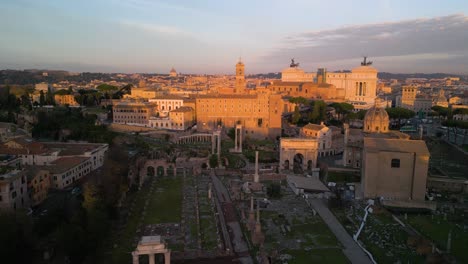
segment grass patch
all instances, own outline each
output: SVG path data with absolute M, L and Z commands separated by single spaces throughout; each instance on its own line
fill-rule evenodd
M 460 263 L 468 263 L 468 232 L 463 230 L 458 226 L 450 221 L 444 220 L 442 216 L 434 216 L 433 220 L 430 215 L 415 215 L 413 216 L 409 216 L 407 221 L 411 226 L 415 228 L 425 236 L 429 238 L 434 241 L 439 248 L 446 250 L 449 231 L 452 230 L 451 254 L 455 256 Z
M 135 234 L 137 230 L 139 220 L 141 217 L 141 213 L 143 210 L 145 199 L 149 190 L 150 185 L 144 185 L 140 191 L 133 193 L 129 194 L 128 199 L 127 197 L 128 204 L 134 203 L 132 214 L 128 218 L 125 228 L 122 231 L 120 237 L 115 236 L 110 239 L 111 241 L 110 245 L 113 247 L 111 251 L 111 263 L 131 263 L 131 256 L 129 252 L 133 251 L 134 242 Z M 115 235 L 118 233 L 114 233 Z M 116 245 L 116 247 L 112 246 Z
M 157 180 L 156 185 L 146 211 L 147 213 L 145 219 L 144 224 L 171 223 L 176 223 L 180 222 L 181 218 L 182 202 L 182 178 L 178 177 L 174 178 L 161 178 Z
M 285 253 L 293 256 L 292 260 L 288 261 L 289 264 L 307 264 L 312 263 L 331 264 L 350 263 L 346 257 L 340 249 L 313 249 L 308 251 L 304 250 L 288 250 L 283 253 Z

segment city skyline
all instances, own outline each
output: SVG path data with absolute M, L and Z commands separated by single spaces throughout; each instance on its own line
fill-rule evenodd
M 437 72 L 463 74 L 468 72 L 468 48 L 465 44 L 468 40 L 468 3 L 461 1 L 431 1 L 431 5 L 424 1 L 361 1 L 357 7 L 354 2 L 330 1 L 325 4 L 318 1 L 295 1 L 286 3 L 279 1 L 268 1 L 220 3 L 211 1 L 199 1 L 195 3 L 180 1 L 149 1 L 143 0 L 123 1 L 105 0 L 96 2 L 86 1 L 67 3 L 52 0 L 41 3 L 26 0 L 2 2 L 0 31 L 4 40 L 0 45 L 0 69 L 60 69 L 72 71 L 166 73 L 173 67 L 181 73 L 209 74 L 232 73 L 232 66 L 240 56 L 246 64 L 246 74 L 279 72 L 288 66 L 290 58 L 295 58 L 306 71 L 314 71 L 320 67 L 325 67 L 332 71 L 350 69 L 358 65 L 362 56 L 368 55 L 380 72 L 407 73 L 432 73 Z

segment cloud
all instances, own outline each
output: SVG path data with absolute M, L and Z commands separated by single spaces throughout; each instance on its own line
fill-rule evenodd
M 328 30 L 306 32 L 286 37 L 277 47 L 261 58 L 263 63 L 271 65 L 285 65 L 290 58 L 296 58 L 304 65 L 310 65 L 318 63 L 324 63 L 338 69 L 343 67 L 334 62 L 355 60 L 364 55 L 371 56 L 378 68 L 385 68 L 389 65 L 404 61 L 407 65 L 402 65 L 402 71 L 411 70 L 410 67 L 415 67 L 414 72 L 423 63 L 434 62 L 434 71 L 468 71 L 468 65 L 457 60 L 458 70 L 450 67 L 450 59 L 466 58 L 468 53 L 468 18 L 463 14 L 456 14 L 448 16 L 408 20 L 403 21 L 361 25 L 354 25 Z M 437 66 L 437 60 L 444 64 Z M 429 70 L 426 64 L 423 69 Z M 360 62 L 356 61 L 355 66 Z
M 125 27 L 144 31 L 148 33 L 159 34 L 169 35 L 176 36 L 191 36 L 192 34 L 181 29 L 177 27 L 162 25 L 146 23 L 139 22 L 126 20 L 122 20 L 124 21 L 120 21 L 120 25 L 124 26 Z

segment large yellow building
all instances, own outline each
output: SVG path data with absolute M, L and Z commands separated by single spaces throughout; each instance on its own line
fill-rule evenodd
M 200 130 L 211 130 L 217 128 L 218 126 L 233 127 L 237 124 L 241 124 L 243 128 L 246 137 L 259 138 L 264 138 L 266 137 L 275 138 L 281 134 L 281 118 L 283 106 L 283 102 L 281 95 L 275 94 L 262 93 L 253 95 L 207 95 L 196 97 L 196 105 L 197 127 Z
M 114 123 L 134 125 L 147 126 L 150 118 L 154 113 L 156 108 L 156 104 L 152 103 L 144 102 L 138 102 L 122 101 L 114 105 L 113 110 L 113 121 Z
M 74 95 L 60 95 L 56 94 L 55 96 L 54 94 L 54 99 L 57 105 L 63 105 L 76 106 L 80 105 L 76 102 Z

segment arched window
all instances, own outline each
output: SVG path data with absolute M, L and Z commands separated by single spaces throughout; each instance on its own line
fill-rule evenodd
M 362 82 L 360 82 L 359 85 L 359 96 L 362 96 L 362 90 L 363 86 L 362 88 Z
M 366 96 L 366 82 L 364 82 L 363 85 L 363 96 Z
M 391 167 L 394 168 L 400 168 L 400 159 L 392 159 L 391 162 Z

